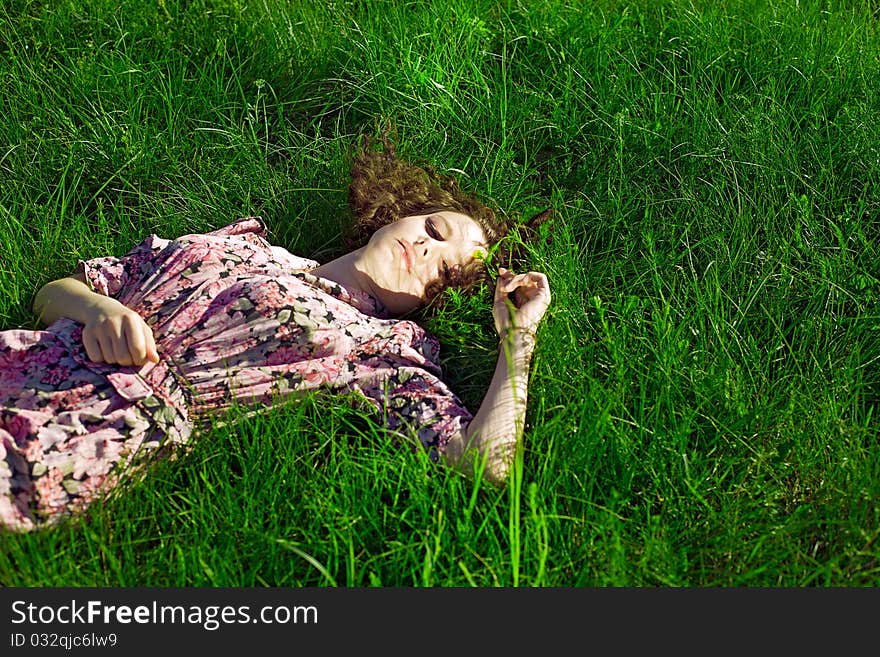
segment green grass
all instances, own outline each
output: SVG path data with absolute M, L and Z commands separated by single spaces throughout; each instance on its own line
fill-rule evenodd
M 35 327 L 29 300 L 42 283 L 72 272 L 77 259 L 124 253 L 151 231 L 166 236 L 217 228 L 242 215 L 261 214 L 278 245 L 323 260 L 340 253 L 339 234 L 346 219 L 347 151 L 360 131 L 373 132 L 380 116 L 395 121 L 402 154 L 460 176 L 463 183 L 516 218 L 552 204 L 556 220 L 530 248 L 530 267 L 548 273 L 554 297 L 533 362 L 524 461 L 508 490 L 489 491 L 393 446 L 377 427 L 338 400 L 312 398 L 207 433 L 186 456 L 153 468 L 144 480 L 94 507 L 85 520 L 33 535 L 0 534 L 0 584 L 22 586 L 224 585 L 319 586 L 876 586 L 880 580 L 880 375 L 880 39 L 876 10 L 868 2 L 536 1 L 314 2 L 12 0 L 0 10 L 0 328 Z M 428 325 L 441 338 L 448 381 L 474 411 L 488 383 L 496 356 L 488 298 L 457 302 Z

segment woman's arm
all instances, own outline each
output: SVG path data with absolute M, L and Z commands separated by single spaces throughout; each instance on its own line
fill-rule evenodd
M 550 302 L 550 293 L 546 275 L 534 272 L 517 275 L 500 269 L 493 308 L 496 328 L 500 336 L 498 361 L 487 393 L 477 413 L 465 430 L 448 443 L 444 455 L 447 463 L 472 477 L 482 466 L 482 477 L 498 486 L 505 483 L 523 432 L 526 408 L 530 360 L 535 347 L 535 330 Z M 507 301 L 510 294 L 514 294 L 514 303 Z
M 33 309 L 41 323 L 47 326 L 63 316 L 84 324 L 82 338 L 88 357 L 95 362 L 104 362 L 123 365 L 143 365 L 146 361 L 158 362 L 158 356 L 152 330 L 138 314 L 113 298 L 94 292 L 85 284 L 85 280 L 81 274 L 53 281 L 43 286 L 34 297 Z

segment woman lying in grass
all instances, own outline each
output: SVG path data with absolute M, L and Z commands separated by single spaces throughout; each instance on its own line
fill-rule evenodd
M 515 274 L 499 268 L 492 313 L 500 339 L 498 364 L 477 415 L 472 415 L 440 379 L 437 341 L 404 315 L 442 300 L 445 288 L 472 289 L 488 276 L 484 258 L 507 232 L 492 210 L 458 188 L 454 181 L 400 160 L 386 140 L 383 149 L 363 148 L 355 158 L 349 197 L 362 247 L 323 265 L 268 244 L 261 220 L 249 217 L 210 233 L 187 235 L 171 241 L 152 235 L 124 256 L 81 261 L 75 275 L 46 284 L 35 294 L 34 310 L 47 328 L 41 331 L 11 330 L 0 332 L 0 526 L 23 531 L 54 523 L 123 483 L 150 460 L 188 442 L 201 420 L 239 402 L 264 408 L 292 393 L 315 389 L 358 394 L 374 406 L 387 429 L 426 448 L 433 459 L 502 485 L 522 435 L 530 358 L 535 345 L 535 330 L 551 299 L 547 279 L 542 273 Z

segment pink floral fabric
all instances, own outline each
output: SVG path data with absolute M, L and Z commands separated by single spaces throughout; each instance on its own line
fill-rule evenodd
M 79 268 L 92 290 L 115 298 L 142 315 L 153 330 L 161 360 L 138 368 L 90 362 L 82 345 L 80 324 L 64 318 L 41 331 L 9 330 L 0 332 L 0 526 L 24 531 L 55 522 L 140 473 L 151 459 L 174 454 L 175 447 L 187 444 L 202 419 L 235 403 L 263 408 L 275 400 L 306 391 L 352 392 L 372 405 L 388 431 L 424 447 L 436 461 L 452 435 L 464 428 L 473 417 L 440 378 L 437 341 L 413 322 L 390 318 L 376 300 L 309 273 L 319 264 L 268 244 L 260 218 L 246 218 L 213 232 L 168 240 L 152 235 L 125 255 L 79 262 Z

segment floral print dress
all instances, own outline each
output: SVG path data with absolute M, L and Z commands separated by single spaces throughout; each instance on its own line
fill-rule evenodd
M 378 300 L 309 273 L 319 264 L 267 243 L 261 219 L 250 217 L 208 234 L 191 234 L 171 241 L 152 235 L 124 256 L 81 261 L 78 268 L 93 291 L 113 297 L 139 313 L 153 330 L 161 362 L 129 367 L 90 362 L 81 340 L 82 325 L 64 317 L 42 331 L 0 330 L 0 527 L 26 531 L 55 522 L 140 473 L 151 459 L 174 453 L 174 448 L 187 443 L 200 421 L 237 403 L 261 408 L 288 395 L 308 390 L 352 392 L 373 406 L 387 429 L 425 447 L 434 461 L 442 454 L 449 438 L 468 424 L 473 416 L 439 378 L 438 342 L 413 322 L 389 318 Z

